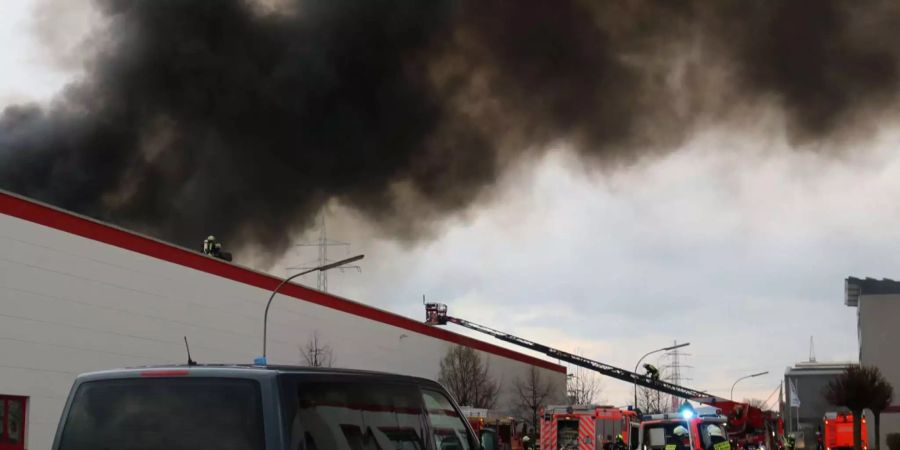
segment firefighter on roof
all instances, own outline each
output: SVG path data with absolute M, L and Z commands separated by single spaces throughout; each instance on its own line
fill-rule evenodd
M 226 252 L 222 251 L 222 244 L 216 240 L 215 236 L 209 235 L 203 242 L 203 253 L 214 257 L 228 261 L 232 261 L 232 257 L 231 253 Z

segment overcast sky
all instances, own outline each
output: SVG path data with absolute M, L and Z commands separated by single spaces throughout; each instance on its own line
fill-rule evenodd
M 417 318 L 422 316 L 421 296 L 448 303 L 452 314 L 629 369 L 644 352 L 673 343 L 689 341 L 685 384 L 726 396 L 735 378 L 768 369 L 769 375 L 740 383 L 735 396 L 765 398 L 776 388 L 786 366 L 807 359 L 810 336 L 814 336 L 818 361 L 846 361 L 857 359 L 856 311 L 843 305 L 843 279 L 848 276 L 900 277 L 900 243 L 900 153 L 900 131 L 875 126 L 869 139 L 851 149 L 794 149 L 786 142 L 778 115 L 772 112 L 753 125 L 711 127 L 668 155 L 606 172 L 587 169 L 562 145 L 537 161 L 508 171 L 487 200 L 442 225 L 434 239 L 406 247 L 372 233 L 355 213 L 334 204 L 328 211 L 332 238 L 354 243 L 350 249 L 334 248 L 336 256 L 364 252 L 363 271 L 331 274 L 331 292 Z M 0 18 L 0 106 L 25 101 L 48 102 L 68 81 L 79 75 L 77 44 L 91 20 L 82 0 L 55 4 L 72 6 L 48 13 L 67 16 L 52 27 L 42 25 L 36 0 L 7 2 Z M 627 404 L 631 392 L 627 384 L 605 379 L 603 398 L 615 404 Z M 313 253 L 291 252 L 271 270 L 283 276 L 286 267 L 308 261 Z

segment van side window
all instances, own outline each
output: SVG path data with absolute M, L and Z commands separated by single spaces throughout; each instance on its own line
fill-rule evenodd
M 291 437 L 290 450 L 425 450 L 425 441 L 423 429 L 425 418 L 417 387 L 413 385 L 345 382 L 301 382 L 295 385 L 296 403 L 289 405 L 290 417 L 288 424 Z
M 453 407 L 449 399 L 442 393 L 430 390 L 422 390 L 423 400 L 430 422 L 436 450 L 471 450 L 477 448 L 470 435 L 465 422 Z

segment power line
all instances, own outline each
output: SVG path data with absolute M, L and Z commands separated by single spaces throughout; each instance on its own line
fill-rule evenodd
M 327 237 L 327 230 L 324 209 L 320 214 L 319 221 L 320 225 L 319 234 L 319 239 L 314 242 L 303 242 L 295 245 L 295 247 L 317 247 L 318 251 L 318 259 L 314 262 L 299 266 L 288 267 L 287 270 L 308 270 L 326 265 L 333 262 L 328 256 L 328 247 L 345 247 L 349 255 L 349 249 L 350 243 L 332 240 Z M 328 271 L 317 271 L 317 289 L 324 292 L 328 292 Z M 361 271 L 360 266 L 356 265 L 350 266 L 341 266 L 338 270 L 349 269 L 354 269 Z
M 767 398 L 763 403 L 762 406 L 765 407 L 767 406 L 770 400 L 774 395 L 777 392 L 781 389 L 782 385 L 783 382 L 779 382 L 779 384 Z

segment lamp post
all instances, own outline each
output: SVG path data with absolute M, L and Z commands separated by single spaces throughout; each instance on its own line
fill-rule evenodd
M 735 387 L 737 383 L 745 379 L 756 377 L 768 374 L 770 372 L 766 371 L 763 371 L 765 372 L 761 372 L 745 376 L 738 379 L 734 382 L 732 386 L 730 395 L 730 399 L 733 400 L 733 392 Z
M 324 271 L 335 268 L 363 259 L 364 255 L 360 254 L 352 257 L 306 270 L 293 275 L 283 280 L 272 292 L 268 300 L 265 310 L 264 316 L 263 339 L 262 356 L 254 361 L 255 364 L 262 365 L 267 364 L 267 321 L 269 309 L 274 298 L 281 288 L 290 281 L 300 276 L 317 271 Z
M 634 372 L 637 373 L 638 368 L 643 360 L 648 356 L 652 354 L 664 351 L 668 351 L 688 346 L 690 345 L 690 341 L 685 343 L 675 345 L 654 350 L 649 352 L 645 354 L 640 358 L 635 366 Z M 638 384 L 634 383 L 634 407 L 637 408 L 637 385 Z

